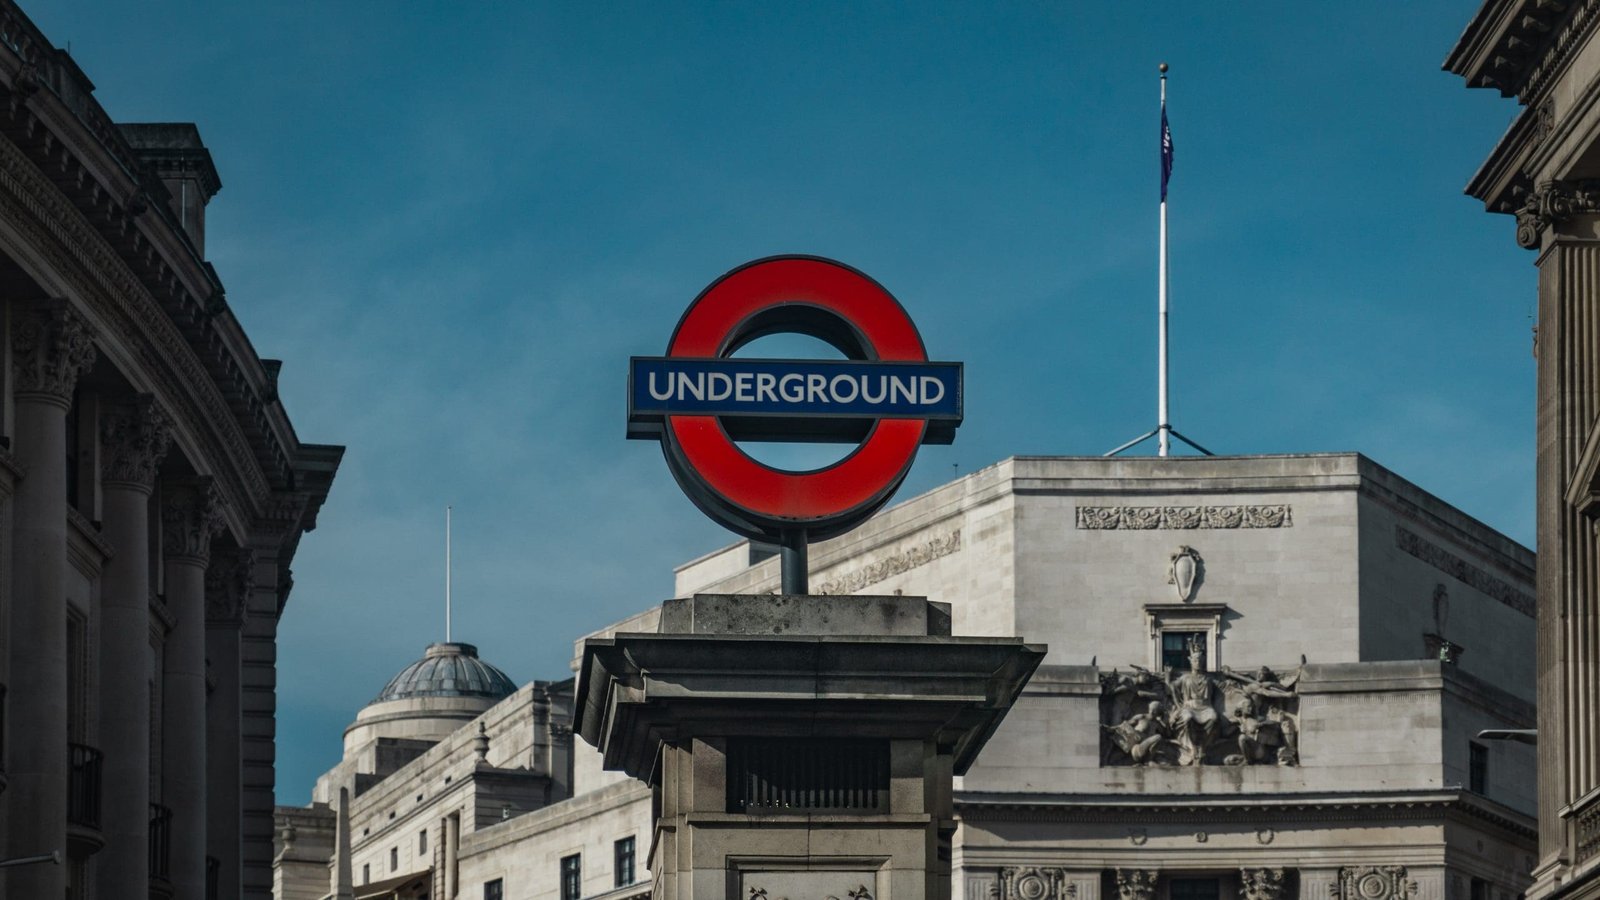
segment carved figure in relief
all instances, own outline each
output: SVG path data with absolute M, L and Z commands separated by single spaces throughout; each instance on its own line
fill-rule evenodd
M 1284 710 L 1283 701 L 1293 700 L 1296 696 L 1292 689 L 1299 676 L 1297 671 L 1287 682 L 1281 681 L 1269 668 L 1262 666 L 1253 676 L 1235 672 L 1226 667 L 1222 669 L 1227 717 L 1235 726 L 1239 753 L 1228 756 L 1223 762 L 1235 765 L 1264 762 L 1274 758 L 1279 766 L 1298 764 L 1298 727 L 1293 715 Z
M 1114 744 L 1131 758 L 1135 764 L 1166 762 L 1170 760 L 1155 758 L 1170 755 L 1159 753 L 1169 742 L 1163 706 L 1159 701 L 1150 701 L 1146 712 L 1135 714 L 1119 724 L 1103 726 Z
M 1170 669 L 1163 677 L 1136 665 L 1131 672 L 1112 671 L 1101 675 L 1102 763 L 1108 765 L 1299 765 L 1297 698 L 1298 670 L 1283 678 L 1264 665 L 1252 673 L 1236 672 L 1226 666 L 1216 673 L 1204 671 L 1203 644 L 1194 641 L 1189 645 L 1191 670 L 1181 673 Z
M 1213 704 L 1213 685 L 1204 668 L 1204 646 L 1201 641 L 1191 638 L 1188 644 L 1190 671 L 1169 680 L 1169 689 L 1174 701 L 1170 723 L 1174 738 L 1179 748 L 1177 765 L 1199 765 L 1204 761 L 1205 751 L 1211 744 L 1219 728 L 1220 718 Z

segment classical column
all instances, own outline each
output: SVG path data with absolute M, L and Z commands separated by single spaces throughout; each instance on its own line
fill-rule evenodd
M 162 483 L 162 516 L 166 603 L 176 622 L 165 644 L 163 801 L 172 811 L 171 836 L 171 879 L 175 900 L 203 900 L 205 893 L 206 855 L 206 738 L 205 579 L 212 535 L 223 525 L 214 489 L 209 477 L 184 481 Z
M 459 889 L 458 878 L 460 827 L 459 813 L 451 813 L 445 821 L 444 848 L 443 852 L 444 862 L 444 876 L 445 890 L 443 900 L 455 900 Z
M 103 567 L 99 657 L 101 666 L 100 741 L 104 749 L 102 827 L 106 845 L 96 864 L 101 896 L 110 898 L 149 881 L 150 692 L 152 657 L 149 637 L 151 581 L 150 563 L 149 504 L 157 467 L 171 441 L 166 419 L 148 394 L 107 405 L 100 420 L 103 535 L 116 551 Z
M 241 628 L 248 614 L 248 598 L 254 586 L 254 553 L 247 548 L 213 552 L 206 576 L 207 616 L 206 649 L 214 685 L 208 700 L 206 761 L 207 765 L 206 801 L 209 855 L 219 861 L 218 879 L 220 896 L 243 896 L 241 876 L 241 812 Z
M 77 377 L 92 365 L 95 355 L 89 327 L 63 300 L 11 304 L 11 336 L 13 359 L 14 455 L 26 474 L 18 483 L 13 502 L 12 635 L 8 683 L 8 786 L 4 801 L 13 812 L 6 855 L 12 858 L 66 850 L 68 763 L 68 687 L 65 602 L 67 499 L 65 419 Z M 33 865 L 5 869 L 4 896 L 58 898 L 65 893 L 65 866 Z
M 1600 354 L 1596 347 L 1600 315 L 1600 184 L 1546 181 L 1529 193 L 1517 215 L 1519 244 L 1540 250 L 1536 405 L 1537 661 L 1539 872 L 1547 873 L 1560 863 L 1570 847 L 1570 824 L 1558 811 L 1597 787 L 1597 704 L 1600 700 L 1600 636 L 1595 633 L 1597 577 L 1595 548 L 1586 518 L 1568 501 L 1582 449 L 1600 414 Z

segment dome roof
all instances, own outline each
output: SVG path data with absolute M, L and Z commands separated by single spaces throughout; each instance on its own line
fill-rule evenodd
M 421 697 L 481 697 L 499 700 L 515 692 L 517 687 L 504 672 L 478 658 L 477 647 L 464 643 L 436 643 L 428 646 L 424 657 L 407 666 L 394 676 L 375 699 L 374 703 Z

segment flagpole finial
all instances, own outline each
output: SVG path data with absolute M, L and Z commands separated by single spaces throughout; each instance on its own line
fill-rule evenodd
M 1168 71 L 1169 67 L 1167 63 L 1163 62 L 1159 64 L 1159 72 L 1164 76 Z

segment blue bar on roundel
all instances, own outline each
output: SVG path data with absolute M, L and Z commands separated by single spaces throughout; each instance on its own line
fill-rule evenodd
M 748 417 L 877 418 L 912 418 L 959 422 L 962 416 L 962 365 L 954 362 L 898 362 L 823 360 L 700 359 L 667 357 L 635 357 L 630 366 L 630 423 L 674 414 Z

